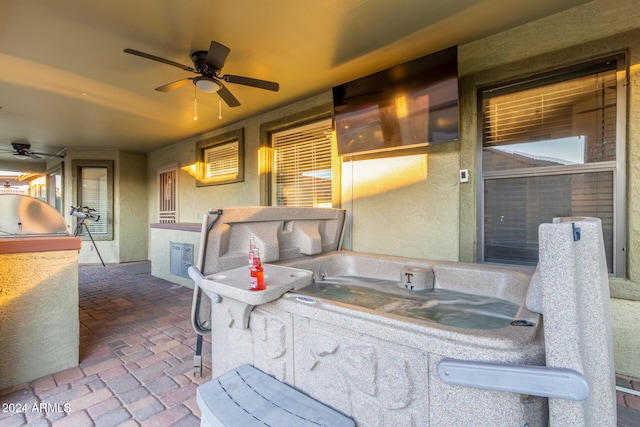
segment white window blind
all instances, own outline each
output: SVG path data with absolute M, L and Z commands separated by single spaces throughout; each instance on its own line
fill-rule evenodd
M 85 223 L 92 234 L 107 234 L 107 226 L 109 218 L 107 217 L 108 211 L 107 167 L 82 167 L 81 172 L 81 191 L 80 200 L 83 207 L 95 209 L 95 213 L 101 217 L 97 222 L 86 220 Z
M 483 94 L 483 147 L 487 155 L 483 159 L 485 170 L 511 169 L 515 167 L 530 167 L 611 161 L 616 159 L 616 108 L 617 102 L 615 63 L 613 68 L 569 80 L 496 96 L 491 91 Z M 581 141 L 573 142 L 578 137 Z
M 619 102 L 621 82 L 619 72 L 625 60 L 619 56 L 554 74 L 480 91 L 482 111 L 482 214 L 479 240 L 484 245 L 480 261 L 515 264 L 536 265 L 538 258 L 538 225 L 561 216 L 588 216 L 601 218 L 609 272 L 615 273 L 616 260 L 622 257 L 622 243 L 615 242 L 625 224 L 615 212 L 620 212 L 624 203 L 624 163 L 617 161 L 625 156 L 623 136 L 619 135 L 620 121 L 624 121 L 624 105 Z
M 208 181 L 215 181 L 233 179 L 237 177 L 239 169 L 239 163 L 238 140 L 213 146 L 204 150 L 204 178 Z
M 332 157 L 332 132 L 331 119 L 324 119 L 319 121 L 272 134 L 272 143 L 274 151 L 275 191 L 275 205 L 285 206 L 332 207 L 332 169 L 331 165 Z
M 177 172 L 177 168 L 169 168 L 158 172 L 158 188 L 159 210 L 158 219 L 159 223 L 173 223 L 177 222 Z

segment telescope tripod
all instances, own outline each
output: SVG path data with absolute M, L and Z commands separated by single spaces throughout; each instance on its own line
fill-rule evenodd
M 93 238 L 88 227 L 85 223 L 85 218 L 79 218 L 78 221 L 77 225 L 74 232 L 74 237 L 78 236 L 82 230 L 82 226 L 84 225 L 85 229 L 91 240 L 94 248 L 95 248 L 96 252 L 98 255 L 103 266 L 103 267 L 107 267 L 106 266 L 100 254 Z

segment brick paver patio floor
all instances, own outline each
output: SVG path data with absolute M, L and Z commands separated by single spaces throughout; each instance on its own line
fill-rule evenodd
M 0 402 L 28 408 L 25 412 L 0 411 L 0 426 L 100 426 L 200 426 L 200 412 L 196 402 L 196 387 L 211 378 L 210 367 L 210 345 L 204 345 L 204 364 L 202 377 L 193 377 L 193 359 L 196 340 L 190 321 L 192 290 L 152 276 L 148 273 L 131 274 L 127 265 L 81 265 L 79 271 L 80 331 L 80 365 L 36 380 L 0 391 Z

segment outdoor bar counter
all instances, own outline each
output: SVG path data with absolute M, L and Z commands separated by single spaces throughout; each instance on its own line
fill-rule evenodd
M 24 236 L 0 238 L 0 390 L 78 365 L 79 361 L 78 252 L 81 247 L 81 239 L 69 236 Z

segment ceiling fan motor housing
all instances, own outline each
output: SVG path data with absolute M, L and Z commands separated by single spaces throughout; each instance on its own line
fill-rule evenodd
M 217 75 L 220 70 L 213 69 L 208 66 L 205 61 L 207 57 L 208 51 L 195 51 L 191 54 L 191 58 L 194 64 L 194 67 L 197 72 L 206 75 Z
M 25 152 L 29 150 L 30 148 L 30 144 L 20 143 L 12 143 L 12 145 L 13 149 L 19 152 Z

